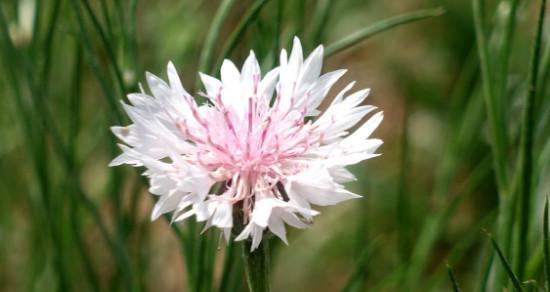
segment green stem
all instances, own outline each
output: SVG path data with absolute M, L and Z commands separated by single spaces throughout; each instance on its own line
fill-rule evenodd
M 264 239 L 257 248 L 253 252 L 251 249 L 252 242 L 248 240 L 243 243 L 243 256 L 246 263 L 245 268 L 248 286 L 251 292 L 265 292 L 270 291 L 269 266 L 269 243 Z
M 536 123 L 535 99 L 536 99 L 538 75 L 541 56 L 542 36 L 546 4 L 546 0 L 542 0 L 540 6 L 538 23 L 533 48 L 533 52 L 531 62 L 531 70 L 528 91 L 528 97 L 524 108 L 520 147 L 521 174 L 520 181 L 520 192 L 521 196 L 520 207 L 520 234 L 518 238 L 518 258 L 519 276 L 521 279 L 524 275 L 528 249 L 528 238 L 529 234 L 531 198 L 533 190 L 532 185 L 534 157 L 533 150 L 534 130 Z
M 221 3 L 214 17 L 209 30 L 206 36 L 203 47 L 201 55 L 199 61 L 199 71 L 206 73 L 212 73 L 211 63 L 212 61 L 212 57 L 216 43 L 219 37 L 222 26 L 236 0 L 225 0 L 221 2 Z M 197 82 L 197 89 L 199 86 L 200 82 Z
M 253 3 L 244 16 L 240 21 L 234 30 L 233 30 L 225 43 L 214 68 L 213 67 L 213 72 L 215 72 L 221 68 L 221 65 L 224 59 L 228 57 L 233 51 L 236 47 L 239 42 L 242 41 L 242 37 L 244 33 L 249 26 L 254 23 L 259 14 L 259 13 L 268 1 L 269 0 L 258 0 Z
M 444 8 L 436 8 L 434 9 L 427 9 L 410 12 L 390 18 L 382 20 L 355 32 L 327 46 L 325 50 L 325 58 L 337 53 L 354 45 L 374 35 L 400 25 L 424 19 L 441 15 L 445 13 Z
M 496 180 L 499 193 L 499 199 L 506 197 L 508 193 L 508 187 L 506 159 L 507 136 L 504 125 L 504 118 L 498 108 L 498 101 L 495 91 L 493 80 L 494 73 L 493 69 L 490 65 L 488 45 L 488 41 L 485 32 L 485 17 L 483 13 L 482 1 L 478 0 L 473 0 L 473 10 L 478 51 L 482 76 L 483 93 L 485 101 L 491 137 L 491 148 L 495 171 Z

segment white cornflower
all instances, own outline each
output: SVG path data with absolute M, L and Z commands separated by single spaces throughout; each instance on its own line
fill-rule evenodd
M 345 167 L 376 156 L 375 151 L 382 144 L 381 140 L 368 138 L 383 119 L 382 111 L 373 115 L 352 134 L 348 130 L 377 107 L 362 104 L 370 90 L 365 89 L 346 96 L 354 84 L 350 83 L 332 101 L 324 112 L 320 113 L 318 108 L 335 82 L 344 74 L 346 70 L 338 70 L 320 75 L 323 58 L 323 46 L 318 46 L 304 61 L 300 41 L 295 38 L 290 56 L 282 49 L 279 67 L 268 72 L 262 77 L 255 55 L 252 51 L 240 71 L 231 61 L 225 60 L 221 68 L 221 80 L 200 73 L 206 92 L 202 94 L 209 100 L 201 105 L 183 88 L 173 64 L 169 62 L 167 70 L 168 84 L 152 74 L 145 75 L 152 95 L 143 92 L 127 95 L 131 105 L 122 104 L 134 124 L 125 127 L 115 126 L 111 131 L 125 143 L 120 145 L 124 152 L 111 162 L 110 166 L 125 164 L 146 168 L 145 174 L 150 180 L 150 192 L 160 197 L 152 212 L 152 220 L 172 211 L 174 222 L 194 216 L 198 222 L 206 222 L 206 227 L 215 226 L 223 230 L 228 241 L 237 219 L 245 226 L 235 240 L 252 239 L 252 250 L 258 246 L 266 228 L 287 243 L 285 223 L 297 228 L 307 228 L 317 213 L 311 205 L 331 205 L 359 196 L 345 189 L 342 184 L 356 179 Z

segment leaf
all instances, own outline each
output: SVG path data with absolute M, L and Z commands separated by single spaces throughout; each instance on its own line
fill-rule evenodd
M 519 225 L 518 248 L 517 252 L 519 271 L 519 275 L 523 277 L 527 259 L 528 245 L 527 240 L 529 232 L 530 220 L 530 209 L 533 193 L 532 185 L 534 169 L 534 141 L 536 122 L 536 97 L 538 85 L 538 77 L 542 46 L 542 36 L 545 12 L 546 0 L 541 0 L 537 29 L 534 40 L 529 79 L 528 94 L 524 107 L 519 154 L 519 160 L 521 163 L 518 174 L 520 175 L 519 180 L 520 212 Z
M 210 73 L 211 69 L 212 56 L 216 42 L 219 37 L 220 32 L 224 21 L 227 17 L 232 7 L 236 2 L 235 0 L 223 0 L 215 14 L 209 30 L 206 37 L 202 50 L 199 61 L 199 71 L 205 73 Z
M 550 258 L 549 235 L 549 225 L 548 221 L 549 217 L 548 212 L 548 198 L 546 198 L 545 202 L 543 220 L 543 247 L 544 251 L 545 271 L 545 275 L 546 291 L 550 291 Z
M 521 283 L 519 279 L 512 269 L 502 252 L 500 248 L 496 242 L 490 234 L 489 235 L 490 239 L 493 246 L 499 257 L 504 268 L 513 284 L 515 290 L 519 292 L 524 290 L 523 289 Z
M 360 254 L 355 270 L 343 290 L 344 292 L 359 291 L 363 291 L 360 288 L 364 278 L 367 268 L 368 262 L 371 258 L 371 255 L 377 250 L 379 241 L 377 237 L 377 239 L 375 239 L 364 247 Z
M 224 58 L 227 58 L 233 51 L 237 45 L 246 29 L 255 21 L 259 13 L 263 7 L 267 4 L 269 0 L 256 0 L 251 6 L 243 17 L 239 22 L 236 27 L 231 33 L 224 45 L 215 66 L 213 69 L 214 72 L 220 68 Z
M 461 291 L 455 277 L 451 267 L 447 262 L 446 266 L 451 283 L 452 283 L 453 291 L 458 292 L 460 292 Z
M 394 17 L 383 20 L 352 33 L 342 39 L 339 40 L 334 43 L 327 46 L 325 50 L 325 58 L 326 58 L 348 48 L 353 46 L 362 41 L 376 34 L 404 24 L 424 19 L 442 15 L 446 12 L 441 6 L 440 8 L 420 10 L 411 12 Z

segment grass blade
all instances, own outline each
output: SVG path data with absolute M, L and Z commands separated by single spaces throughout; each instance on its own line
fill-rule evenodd
M 411 98 L 405 97 L 404 113 L 402 120 L 402 128 L 400 156 L 400 167 L 399 182 L 397 192 L 397 204 L 396 208 L 399 242 L 401 261 L 406 262 L 410 256 L 411 251 L 410 246 L 411 232 L 410 223 L 411 217 L 409 208 L 410 208 L 408 200 L 408 188 L 407 181 L 409 170 L 409 120 L 411 104 Z
M 494 86 L 492 81 L 493 72 L 490 66 L 489 56 L 488 41 L 486 38 L 484 25 L 485 19 L 482 10 L 482 5 L 481 0 L 473 0 L 473 8 L 476 36 L 482 76 L 483 93 L 485 101 L 491 135 L 491 148 L 493 155 L 493 161 L 495 169 L 497 183 L 500 197 L 505 197 L 508 190 L 507 183 L 507 175 L 505 153 L 507 143 L 505 127 L 502 126 L 505 125 L 501 112 L 499 108 Z
M 239 22 L 235 29 L 232 32 L 225 43 L 214 68 L 213 69 L 214 72 L 219 69 L 222 63 L 223 59 L 228 57 L 233 51 L 237 45 L 247 28 L 254 22 L 262 8 L 267 4 L 269 0 L 256 0 L 252 5 L 247 11 L 245 15 Z
M 380 21 L 355 32 L 327 46 L 325 50 L 325 58 L 329 57 L 341 51 L 353 46 L 362 41 L 374 35 L 379 33 L 404 24 L 432 17 L 443 15 L 446 11 L 442 8 L 436 8 L 434 9 L 428 9 L 411 12 Z
M 494 252 L 492 248 L 487 243 L 487 248 L 484 248 L 484 252 L 486 255 L 482 257 L 483 259 L 480 268 L 480 275 L 478 280 L 477 278 L 476 290 L 474 291 L 485 292 L 487 289 L 488 285 L 490 276 L 494 262 L 493 260 L 494 258 Z
M 309 40 L 308 45 L 312 48 L 316 46 L 317 44 L 322 43 L 325 33 L 325 29 L 328 23 L 330 13 L 335 2 L 330 0 L 320 0 L 322 1 L 317 1 L 311 23 L 311 29 L 309 35 Z
M 453 291 L 458 292 L 460 292 L 461 291 L 457 282 L 454 274 L 450 265 L 447 262 L 446 266 L 449 277 L 452 284 L 453 290 Z
M 343 290 L 345 292 L 360 291 L 364 290 L 361 287 L 363 284 L 369 260 L 370 260 L 372 255 L 377 249 L 380 241 L 376 239 L 364 247 L 360 254 L 355 270 Z
M 545 270 L 545 279 L 546 291 L 550 291 L 550 253 L 549 238 L 548 207 L 548 198 L 546 198 L 545 203 L 544 209 L 543 224 L 543 248 L 544 252 Z
M 546 0 L 541 0 L 539 14 L 537 29 L 534 40 L 530 71 L 528 91 L 528 95 L 524 109 L 523 116 L 522 128 L 519 154 L 521 163 L 519 183 L 520 187 L 519 193 L 521 198 L 519 234 L 518 241 L 518 264 L 520 277 L 524 275 L 527 257 L 530 211 L 532 192 L 533 169 L 534 161 L 533 145 L 536 122 L 536 111 L 535 106 L 538 81 L 539 68 L 541 56 L 542 40 L 542 36 L 545 14 Z
M 121 94 L 124 95 L 126 92 L 126 87 L 123 79 L 122 72 L 119 66 L 116 58 L 115 51 L 109 38 L 108 33 L 104 30 L 92 9 L 88 0 L 83 0 L 82 2 L 85 10 L 92 22 L 94 28 L 98 33 L 100 39 L 106 50 L 107 56 L 113 69 L 118 86 Z
M 523 291 L 523 289 L 520 281 L 516 274 L 513 271 L 509 263 L 502 252 L 500 248 L 496 242 L 490 234 L 489 236 L 492 244 L 504 268 L 510 279 L 511 280 L 515 290 L 519 292 Z
M 479 243 L 479 231 L 488 226 L 492 226 L 497 214 L 496 211 L 492 211 L 486 215 L 469 230 L 467 234 L 458 240 L 452 249 L 446 254 L 447 261 L 438 265 L 434 268 L 432 268 L 429 276 L 423 279 L 422 291 L 437 291 L 436 287 L 442 287 L 442 283 L 449 280 L 445 277 L 444 277 L 447 272 L 446 267 L 447 262 L 449 262 L 453 262 L 457 263 L 463 261 L 464 258 L 468 257 L 468 253 L 471 252 L 472 248 Z M 486 249 L 484 246 L 479 255 L 481 267 L 485 261 L 484 259 L 490 257 L 486 253 Z M 490 251 L 491 255 L 494 253 L 491 247 Z
M 199 61 L 199 72 L 211 73 L 212 70 L 211 65 L 212 60 L 212 56 L 216 42 L 219 37 L 221 27 L 224 21 L 227 17 L 232 7 L 236 1 L 234 0 L 223 0 L 215 14 L 209 30 L 206 37 L 202 50 Z M 197 86 L 199 83 L 197 81 Z

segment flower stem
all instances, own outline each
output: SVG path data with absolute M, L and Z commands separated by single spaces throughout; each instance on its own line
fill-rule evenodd
M 246 240 L 243 244 L 243 256 L 246 263 L 245 268 L 247 280 L 250 292 L 266 292 L 270 291 L 269 259 L 269 245 L 267 240 L 263 240 L 255 250 L 251 252 L 251 246 L 252 242 L 250 240 Z

